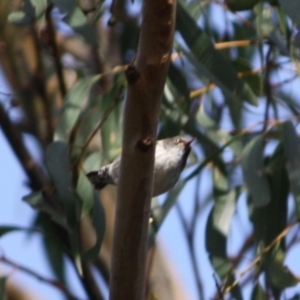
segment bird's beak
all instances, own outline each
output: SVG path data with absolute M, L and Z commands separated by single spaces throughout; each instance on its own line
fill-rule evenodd
M 186 142 L 184 142 L 184 146 L 187 148 L 188 146 L 189 148 L 191 144 L 195 139 L 196 138 L 192 138 L 192 139 Z

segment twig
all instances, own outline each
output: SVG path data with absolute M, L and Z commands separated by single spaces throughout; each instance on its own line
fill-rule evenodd
M 3 131 L 5 136 L 12 148 L 12 149 L 28 177 L 30 181 L 30 185 L 33 190 L 38 190 L 43 188 L 43 187 L 48 185 L 48 180 L 41 168 L 37 164 L 28 151 L 23 142 L 23 138 L 19 129 L 16 125 L 12 123 L 7 112 L 6 112 L 0 103 L 0 125 Z
M 34 88 L 39 94 L 41 98 L 43 117 L 45 118 L 46 124 L 45 128 L 46 128 L 45 134 L 43 134 L 43 131 L 38 131 L 41 133 L 40 136 L 44 148 L 51 142 L 53 138 L 54 126 L 52 111 L 52 103 L 47 92 L 46 85 L 46 79 L 43 60 L 42 57 L 42 53 L 36 29 L 32 26 L 31 28 L 34 44 L 36 54 L 37 68 L 34 74 L 34 80 L 32 84 Z M 40 120 L 38 120 L 38 125 L 40 125 Z
M 50 5 L 47 10 L 46 13 L 47 28 L 49 36 L 49 40 L 52 48 L 52 55 L 54 59 L 54 65 L 56 70 L 59 86 L 60 91 L 62 98 L 64 98 L 66 94 L 67 91 L 63 74 L 63 68 L 61 63 L 59 51 L 57 45 L 55 36 L 55 32 L 51 15 L 51 12 L 53 8 L 53 5 Z
M 217 296 L 213 298 L 215 299 L 219 299 L 218 298 L 222 300 L 224 299 L 224 297 L 223 293 L 222 288 L 219 283 L 217 277 L 215 273 L 213 273 L 213 276 L 217 290 Z
M 232 290 L 239 282 L 243 277 L 246 274 L 258 263 L 259 263 L 262 258 L 263 254 L 264 254 L 270 251 L 272 247 L 278 243 L 282 238 L 284 238 L 291 229 L 300 222 L 300 218 L 299 218 L 293 222 L 284 229 L 271 243 L 262 250 L 261 254 L 254 259 L 243 271 L 239 272 L 239 275 L 237 279 L 229 286 L 225 289 L 224 294 L 224 295 Z
M 77 297 L 71 293 L 66 286 L 65 286 L 60 282 L 56 280 L 49 278 L 47 278 L 26 267 L 16 263 L 9 259 L 8 259 L 3 255 L 0 256 L 0 261 L 6 264 L 11 266 L 16 269 L 23 271 L 23 272 L 28 274 L 40 281 L 44 282 L 58 289 L 64 293 L 67 296 L 74 300 L 78 300 L 81 299 Z

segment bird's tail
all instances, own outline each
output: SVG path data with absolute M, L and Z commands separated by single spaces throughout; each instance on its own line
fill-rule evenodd
M 102 189 L 109 183 L 106 176 L 101 172 L 97 171 L 93 171 L 86 174 L 86 175 L 92 184 L 93 184 L 96 189 L 100 190 Z

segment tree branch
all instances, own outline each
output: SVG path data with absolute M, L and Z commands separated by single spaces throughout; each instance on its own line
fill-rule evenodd
M 33 190 L 38 190 L 48 185 L 48 180 L 41 168 L 37 164 L 28 151 L 23 142 L 23 138 L 19 130 L 11 121 L 7 113 L 4 109 L 0 103 L 0 125 L 11 147 L 28 177 L 30 181 L 30 185 Z
M 23 271 L 23 272 L 28 274 L 40 281 L 43 282 L 47 283 L 52 286 L 58 289 L 71 299 L 74 300 L 79 300 L 79 298 L 73 294 L 71 292 L 67 287 L 60 282 L 56 280 L 49 278 L 47 278 L 24 266 L 22 266 L 8 259 L 3 255 L 0 256 L 0 261 L 15 268 L 16 269 Z
M 141 29 L 139 45 L 135 63 L 128 67 L 126 72 L 128 84 L 124 116 L 123 148 L 117 200 L 116 216 L 112 255 L 110 299 L 115 300 L 129 299 L 134 300 L 140 300 L 145 298 L 145 286 L 148 224 L 152 192 L 153 172 L 157 125 L 162 95 L 168 69 L 173 40 L 176 0 L 144 0 L 142 15 L 143 19 Z

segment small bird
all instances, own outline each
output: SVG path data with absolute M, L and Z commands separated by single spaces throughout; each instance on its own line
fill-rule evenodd
M 188 156 L 191 150 L 190 146 L 194 139 L 187 139 L 183 137 L 173 137 L 157 141 L 155 153 L 154 175 L 153 190 L 153 197 L 160 195 L 170 190 L 175 185 L 178 180 L 180 175 L 186 164 Z M 121 158 L 120 156 L 110 164 L 104 166 L 98 171 L 93 171 L 88 173 L 87 176 L 96 189 L 102 189 L 108 184 L 118 185 Z

